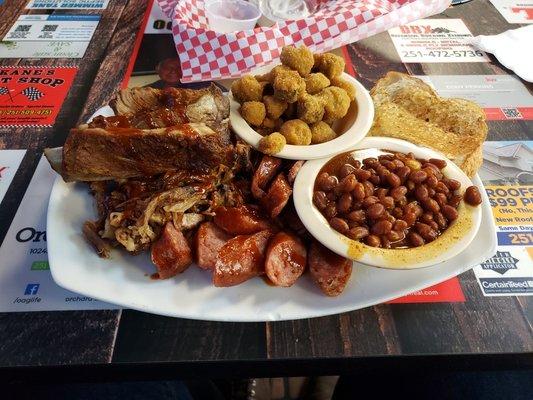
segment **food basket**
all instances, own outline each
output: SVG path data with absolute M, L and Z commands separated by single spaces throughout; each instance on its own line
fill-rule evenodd
M 450 0 L 337 0 L 321 1 L 316 12 L 304 19 L 278 22 L 269 27 L 257 27 L 252 30 L 221 33 L 210 30 L 205 12 L 206 0 L 157 0 L 159 5 L 172 21 L 172 31 L 177 52 L 181 62 L 182 82 L 204 81 L 239 77 L 253 69 L 270 63 L 279 57 L 282 47 L 288 45 L 305 45 L 315 52 L 324 52 L 368 37 L 406 23 L 440 13 L 450 5 Z

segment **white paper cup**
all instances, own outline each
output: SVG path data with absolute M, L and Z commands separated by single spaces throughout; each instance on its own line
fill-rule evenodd
M 254 5 L 244 0 L 214 0 L 207 3 L 205 11 L 211 29 L 217 32 L 224 33 L 253 29 L 261 14 L 260 10 Z

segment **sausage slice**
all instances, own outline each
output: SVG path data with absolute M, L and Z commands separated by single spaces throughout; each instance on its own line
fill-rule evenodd
M 305 162 L 306 161 L 298 160 L 293 163 L 289 169 L 287 173 L 287 179 L 288 183 L 292 186 L 297 175 L 299 171 Z
M 283 173 L 279 173 L 270 187 L 266 195 L 261 200 L 261 204 L 266 213 L 272 218 L 276 218 L 281 212 L 289 200 L 292 193 L 292 190 Z
M 251 235 L 241 235 L 231 239 L 222 246 L 218 254 L 213 276 L 213 282 L 216 287 L 225 287 L 237 285 L 249 279 L 264 273 L 264 262 L 266 249 L 268 241 L 272 234 L 269 230 L 265 230 Z
M 262 230 L 268 229 L 271 224 L 261 216 L 259 210 L 248 205 L 243 205 L 236 207 L 217 207 L 214 211 L 215 215 L 213 220 L 217 226 L 221 228 L 228 233 L 234 235 L 246 235 L 256 233 Z
M 196 260 L 196 264 L 203 269 L 214 269 L 218 253 L 220 249 L 226 242 L 232 238 L 231 236 L 211 222 L 206 222 L 201 224 L 196 233 L 194 241 Z
M 267 155 L 264 155 L 262 158 L 260 163 L 254 173 L 251 185 L 251 190 L 253 197 L 257 199 L 261 199 L 265 194 L 265 189 L 268 184 L 280 170 L 282 166 L 282 160 L 278 158 Z
M 265 273 L 273 284 L 277 286 L 289 287 L 293 285 L 296 281 L 303 273 L 306 265 L 307 252 L 305 247 L 301 241 L 296 237 L 290 234 L 283 232 L 278 232 L 270 241 L 266 252 L 265 269 Z
M 322 291 L 329 296 L 338 296 L 344 289 L 351 275 L 352 269 L 352 261 L 334 253 L 316 241 L 313 241 L 308 255 L 309 265 L 309 270 L 312 278 Z
M 151 251 L 151 259 L 153 263 L 157 268 L 157 273 L 153 274 L 151 278 L 158 279 L 166 279 L 171 277 L 186 270 L 192 262 L 192 253 L 188 243 L 182 232 L 176 229 L 172 222 L 167 222 L 162 231 L 160 238 L 152 244 Z

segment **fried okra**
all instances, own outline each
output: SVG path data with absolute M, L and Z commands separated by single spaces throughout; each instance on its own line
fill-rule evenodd
M 283 101 L 279 100 L 273 96 L 263 96 L 263 103 L 265 104 L 267 116 L 272 119 L 277 119 L 284 113 L 287 108 L 287 103 Z
M 312 124 L 322 120 L 324 113 L 324 105 L 319 97 L 313 96 L 308 94 L 304 94 L 297 102 L 297 112 L 298 118 L 307 123 Z
M 268 73 L 260 75 L 255 75 L 255 77 L 258 82 L 262 82 L 271 83 L 271 72 Z
M 275 77 L 281 72 L 285 72 L 292 71 L 290 68 L 284 65 L 277 65 L 277 66 L 273 68 L 270 72 L 260 75 L 255 75 L 256 79 L 260 82 L 264 82 L 268 83 L 273 84 Z
M 287 108 L 283 115 L 283 118 L 286 120 L 294 119 L 297 118 L 296 111 L 297 113 L 297 108 L 296 103 L 292 103 L 288 104 Z
M 309 145 L 311 142 L 311 131 L 308 125 L 303 121 L 299 119 L 295 119 L 284 122 L 280 129 L 280 133 L 285 137 L 287 144 L 298 145 Z
M 276 119 L 276 120 L 266 117 L 260 127 L 255 128 L 256 132 L 257 132 L 263 136 L 270 134 L 275 131 L 278 131 L 281 125 L 281 121 L 280 119 Z
M 312 143 L 322 143 L 335 138 L 336 134 L 331 127 L 334 122 L 347 114 L 350 104 L 355 98 L 355 87 L 341 77 L 345 65 L 343 58 L 331 53 L 314 54 L 304 46 L 299 47 L 289 46 L 283 48 L 280 56 L 282 64 L 275 67 L 269 72 L 255 77 L 248 75 L 235 82 L 232 86 L 233 97 L 241 104 L 240 113 L 252 128 L 264 137 L 261 141 L 262 151 L 268 154 L 273 154 L 279 151 L 286 143 L 294 145 L 308 145 Z
M 241 115 L 245 120 L 249 124 L 255 126 L 260 126 L 263 122 L 266 116 L 266 112 L 265 105 L 259 101 L 249 101 L 243 103 L 240 108 Z
M 237 102 L 242 103 L 249 101 L 261 101 L 263 92 L 264 84 L 258 82 L 254 76 L 250 75 L 245 75 L 240 79 L 236 81 L 231 85 L 231 89 L 233 96 Z
M 350 98 L 344 89 L 335 86 L 331 86 L 324 89 L 317 95 L 323 102 L 325 111 L 324 118 L 325 121 L 330 123 L 337 119 L 344 117 L 346 115 L 350 105 Z
M 345 62 L 343 58 L 334 54 L 330 53 L 323 53 L 325 54 L 315 55 L 315 67 L 327 77 L 330 79 L 340 75 L 344 70 L 345 66 Z
M 280 57 L 282 64 L 292 69 L 297 71 L 302 77 L 306 77 L 310 73 L 312 68 L 314 64 L 314 60 L 313 53 L 305 46 L 301 46 L 297 48 L 293 46 L 285 46 L 282 50 Z
M 343 79 L 339 76 L 338 76 L 331 79 L 331 85 L 334 86 L 344 89 L 350 98 L 351 102 L 355 100 L 355 93 L 356 95 L 355 87 L 350 83 L 344 79 Z
M 263 153 L 271 155 L 278 153 L 282 150 L 286 143 L 286 139 L 280 132 L 275 132 L 271 134 L 262 138 L 259 143 L 258 149 Z
M 316 123 L 311 126 L 311 132 L 312 136 L 311 139 L 311 143 L 314 144 L 323 143 L 331 140 L 336 138 L 336 134 L 334 130 L 326 123 L 322 121 Z
M 274 95 L 278 100 L 284 101 L 288 103 L 292 103 L 296 102 L 299 97 L 305 92 L 305 82 L 301 76 L 295 71 L 281 71 L 275 75 L 273 86 L 274 90 Z
M 262 126 L 269 129 L 275 129 L 277 125 L 277 120 L 266 117 L 263 121 Z
M 330 81 L 324 74 L 320 73 L 310 73 L 305 79 L 306 89 L 307 93 L 312 94 L 317 94 L 323 89 L 330 85 Z

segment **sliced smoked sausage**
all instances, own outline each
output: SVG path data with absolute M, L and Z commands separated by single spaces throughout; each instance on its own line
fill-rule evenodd
M 259 210 L 248 205 L 243 205 L 236 207 L 217 207 L 214 211 L 215 215 L 213 220 L 217 226 L 221 228 L 228 233 L 234 235 L 243 235 L 252 234 L 267 229 L 270 225 L 268 221 L 262 217 Z
M 265 190 L 268 184 L 280 170 L 282 167 L 282 160 L 278 158 L 267 155 L 263 155 L 262 159 L 254 173 L 252 180 L 251 186 L 251 190 L 252 194 L 256 199 L 260 199 L 266 194 Z
M 298 160 L 293 163 L 290 167 L 287 173 L 287 179 L 288 183 L 292 186 L 294 182 L 299 171 L 305 162 L 306 161 Z
M 195 235 L 194 242 L 196 260 L 196 264 L 203 269 L 214 269 L 218 253 L 221 247 L 234 236 L 228 234 L 211 222 L 205 222 L 200 225 Z
M 269 230 L 265 230 L 251 235 L 241 235 L 231 239 L 223 245 L 219 251 L 213 275 L 213 282 L 216 287 L 225 287 L 237 285 L 247 280 L 264 273 L 264 263 L 266 250 L 268 241 L 272 234 Z
M 281 212 L 289 200 L 292 193 L 292 190 L 283 173 L 279 173 L 268 190 L 267 194 L 262 198 L 260 202 L 263 209 L 271 218 L 276 218 Z
M 299 239 L 293 235 L 285 232 L 280 232 L 273 236 L 269 243 L 266 254 L 265 265 L 265 273 L 273 284 L 277 286 L 291 287 L 302 274 L 306 266 L 307 252 L 305 247 Z
M 192 262 L 192 253 L 188 243 L 182 232 L 176 229 L 172 222 L 167 222 L 162 231 L 160 238 L 152 244 L 151 251 L 151 260 L 157 268 L 157 273 L 151 276 L 156 279 L 166 279 L 184 271 Z
M 334 253 L 316 241 L 313 241 L 308 255 L 309 267 L 309 271 L 312 278 L 324 293 L 329 296 L 337 296 L 343 291 L 351 275 L 352 269 L 352 261 Z

